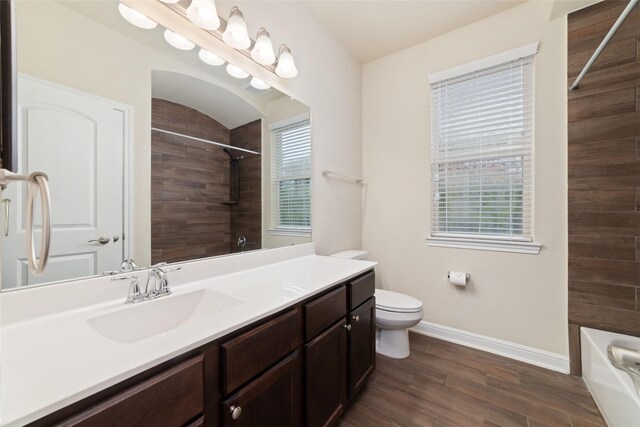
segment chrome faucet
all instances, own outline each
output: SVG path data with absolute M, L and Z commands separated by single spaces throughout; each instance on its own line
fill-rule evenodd
M 135 271 L 139 269 L 137 265 L 134 261 L 134 260 L 130 258 L 128 259 L 123 260 L 120 266 L 120 271 L 122 272 Z
M 111 281 L 125 280 L 130 279 L 129 293 L 125 303 L 135 303 L 149 300 L 164 296 L 171 294 L 166 273 L 173 271 L 180 270 L 182 267 L 162 268 L 167 263 L 161 263 L 150 267 L 147 276 L 147 280 L 145 285 L 144 292 L 141 292 L 136 274 L 116 277 L 112 277 Z

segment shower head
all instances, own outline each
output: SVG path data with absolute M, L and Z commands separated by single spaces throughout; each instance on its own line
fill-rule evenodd
M 224 146 L 223 151 L 228 154 L 231 163 L 237 164 L 238 161 L 243 159 L 244 157 L 245 156 L 233 157 L 230 150 L 228 147 L 225 147 Z

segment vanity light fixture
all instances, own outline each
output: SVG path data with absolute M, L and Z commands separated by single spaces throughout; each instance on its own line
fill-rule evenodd
M 165 29 L 164 36 L 165 40 L 172 46 L 178 49 L 183 50 L 190 50 L 194 48 L 195 44 L 184 37 L 183 36 L 168 29 Z
M 262 90 L 266 90 L 271 88 L 271 86 L 263 81 L 255 77 L 253 77 L 250 82 L 250 85 L 256 89 Z
M 269 65 L 273 64 L 276 60 L 275 54 L 273 48 L 272 42 L 269 34 L 266 29 L 263 27 L 258 30 L 255 44 L 251 52 L 251 56 L 253 60 L 260 64 L 265 65 Z
M 145 29 L 154 29 L 158 25 L 157 23 L 131 7 L 124 5 L 123 3 L 119 3 L 118 10 L 125 20 L 134 25 L 140 28 Z
M 228 45 L 236 49 L 247 49 L 251 44 L 251 40 L 248 34 L 246 25 L 244 21 L 242 13 L 236 5 L 231 10 L 229 19 L 227 23 L 227 26 L 223 34 L 223 41 Z
M 220 21 L 215 4 L 213 0 L 192 0 L 192 1 L 186 12 L 189 20 L 199 27 L 208 30 L 216 30 L 220 25 Z
M 283 78 L 292 78 L 297 76 L 298 72 L 292 55 L 290 50 L 287 46 L 283 44 L 279 50 L 279 57 L 277 66 L 274 72 L 279 76 Z
M 201 60 L 208 65 L 217 66 L 223 65 L 226 61 L 211 52 L 203 48 L 201 48 L 198 55 L 200 59 Z
M 239 67 L 230 63 L 226 65 L 226 69 L 227 73 L 233 77 L 240 79 L 243 79 L 249 76 L 249 73 L 245 71 Z

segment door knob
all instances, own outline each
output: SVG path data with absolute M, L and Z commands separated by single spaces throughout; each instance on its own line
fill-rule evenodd
M 110 238 L 110 237 L 104 235 L 100 235 L 98 239 L 93 239 L 88 241 L 88 243 L 97 242 L 104 245 L 105 244 L 109 243 L 111 239 Z
M 229 411 L 233 419 L 235 420 L 239 418 L 242 412 L 242 408 L 239 406 L 231 406 L 229 409 Z

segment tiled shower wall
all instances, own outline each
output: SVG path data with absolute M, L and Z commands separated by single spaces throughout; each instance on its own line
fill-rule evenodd
M 230 221 L 229 206 L 220 203 L 229 200 L 229 159 L 219 146 L 152 131 L 151 206 L 152 230 L 151 234 L 152 262 L 175 262 L 192 259 L 229 253 L 230 231 Z M 230 132 L 226 127 L 201 112 L 179 104 L 159 99 L 152 99 L 152 126 L 158 128 L 228 144 L 230 140 Z
M 262 226 L 261 228 L 262 215 L 261 192 L 261 156 L 248 153 L 234 152 L 234 156 L 243 154 L 244 158 L 239 163 L 239 182 L 240 190 L 239 201 L 237 205 L 231 205 L 231 229 L 230 252 L 236 252 L 240 250 L 253 250 L 261 248 Z M 262 128 L 261 119 L 233 129 L 230 134 L 231 145 L 261 153 L 261 140 Z M 246 244 L 244 248 L 239 248 L 237 242 L 239 236 L 245 236 Z M 233 181 L 233 174 L 229 179 Z M 231 174 L 235 173 L 231 169 Z
M 640 104 L 640 12 L 636 7 L 586 76 L 578 90 L 569 93 L 568 116 L 569 290 L 569 325 L 571 372 L 577 375 L 581 373 L 579 327 L 583 326 L 640 336 Z M 606 1 L 568 15 L 568 85 L 570 85 L 628 3 L 624 1 Z

